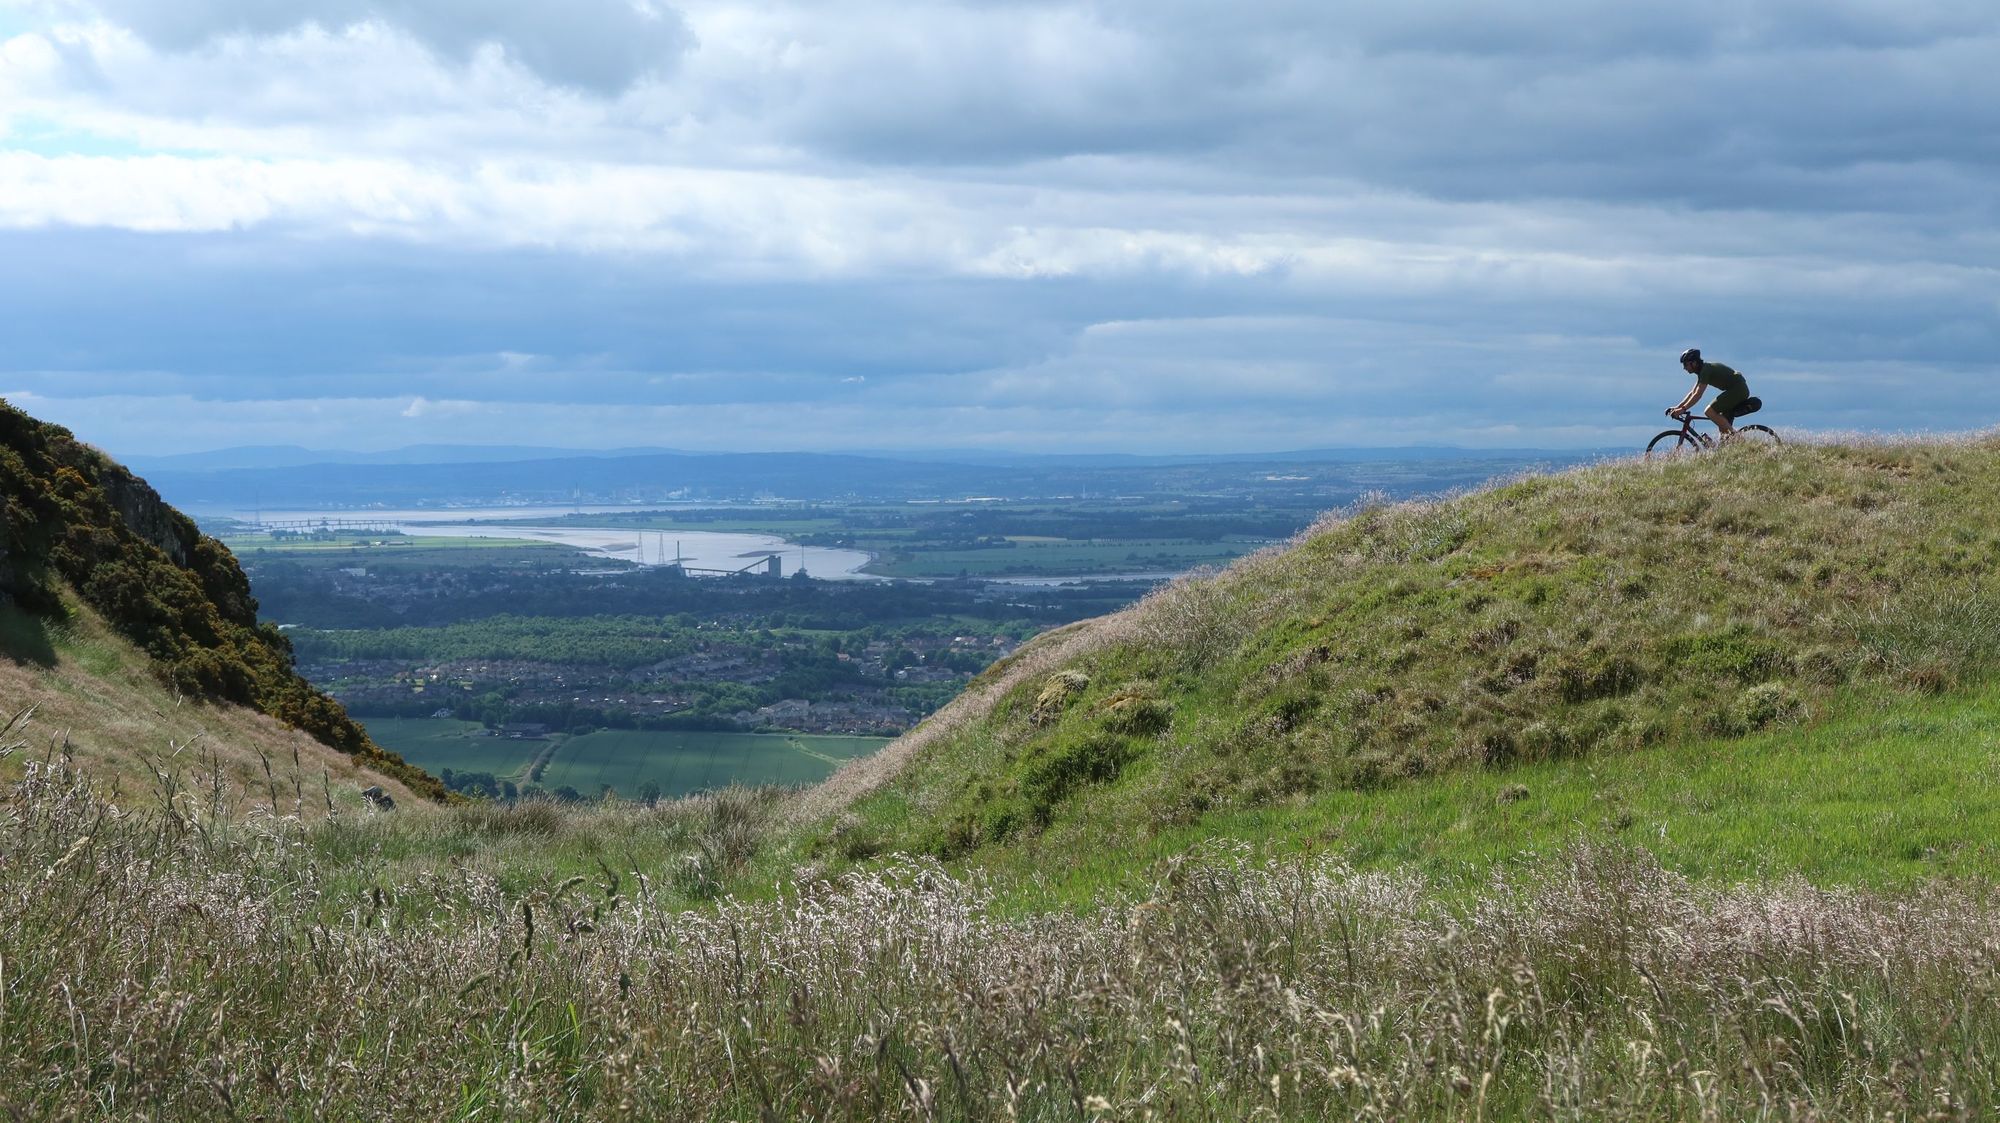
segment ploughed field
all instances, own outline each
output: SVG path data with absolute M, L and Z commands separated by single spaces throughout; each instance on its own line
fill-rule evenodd
M 885 738 L 787 733 L 602 730 L 578 736 L 555 734 L 541 740 L 489 735 L 478 723 L 453 720 L 375 718 L 365 723 L 377 741 L 428 772 L 483 772 L 524 785 L 532 782 L 551 792 L 567 787 L 592 798 L 608 786 L 621 796 L 635 799 L 650 781 L 668 798 L 737 786 L 796 786 L 817 783 L 846 761 L 867 755 L 887 743 Z M 529 774 L 536 761 L 546 753 L 549 757 L 538 779 Z

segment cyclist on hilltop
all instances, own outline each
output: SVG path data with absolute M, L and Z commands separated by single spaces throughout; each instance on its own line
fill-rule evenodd
M 1733 419 L 1740 413 L 1754 412 L 1755 406 L 1748 410 L 1741 408 L 1752 400 L 1745 377 L 1731 367 L 1718 363 L 1704 361 L 1698 348 L 1690 348 L 1680 354 L 1680 363 L 1685 371 L 1696 376 L 1695 385 L 1679 403 L 1665 410 L 1667 416 L 1679 418 L 1687 414 L 1710 386 L 1720 391 L 1703 414 L 1717 426 L 1724 440 L 1735 434 Z

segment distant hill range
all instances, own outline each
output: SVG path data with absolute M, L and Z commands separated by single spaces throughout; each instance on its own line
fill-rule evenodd
M 12 722 L 18 737 L 29 713 L 58 740 L 88 731 L 95 754 L 133 764 L 144 754 L 182 751 L 202 737 L 231 741 L 201 748 L 242 771 L 254 755 L 279 755 L 295 770 L 310 757 L 321 762 L 314 776 L 374 777 L 400 792 L 442 798 L 440 783 L 374 743 L 338 704 L 295 673 L 289 641 L 271 625 L 259 623 L 249 584 L 233 556 L 136 476 L 68 433 L 0 402 L 0 657 L 0 723 Z M 130 766 L 123 771 L 143 779 L 150 769 Z M 287 728 L 308 734 L 315 745 L 286 733 Z
M 292 448 L 247 448 L 138 461 L 150 481 L 179 505 L 202 513 L 263 508 L 383 505 L 666 501 L 672 499 L 739 501 L 772 497 L 805 501 L 941 499 L 980 496 L 1023 498 L 1125 495 L 1172 495 L 1252 483 L 1274 476 L 1293 483 L 1365 490 L 1355 479 L 1371 467 L 1398 462 L 1448 464 L 1465 483 L 1526 467 L 1570 465 L 1603 455 L 1593 451 L 1473 450 L 1425 447 L 1174 456 L 1042 455 L 943 451 L 923 454 L 695 453 L 660 450 L 565 451 L 519 447 L 420 446 L 380 453 L 334 453 Z

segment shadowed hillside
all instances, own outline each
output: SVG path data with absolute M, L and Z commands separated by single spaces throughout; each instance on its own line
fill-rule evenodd
M 1668 463 L 1615 463 L 1517 482 L 1450 501 L 1358 509 L 1326 519 L 1291 545 L 1176 584 L 1120 614 L 1045 637 L 976 683 L 966 696 L 882 754 L 835 777 L 808 804 L 818 814 L 849 807 L 819 840 L 820 852 L 853 856 L 902 849 L 952 856 L 1023 842 L 1046 853 L 1138 846 L 1165 832 L 1196 834 L 1213 815 L 1306 806 L 1338 794 L 1396 789 L 1438 774 L 1614 756 L 1813 723 L 1836 701 L 1872 691 L 1923 696 L 1989 680 L 2000 658 L 2000 443 L 1987 441 L 1740 449 Z
M 336 702 L 297 676 L 289 642 L 272 626 L 259 623 L 247 580 L 225 546 L 199 533 L 192 521 L 165 504 L 149 486 L 66 432 L 0 402 L 0 611 L 7 613 L 3 654 L 18 666 L 54 667 L 58 661 L 52 634 L 79 622 L 86 632 L 94 625 L 71 608 L 72 596 L 119 636 L 141 650 L 172 698 L 250 706 L 432 799 L 444 796 L 437 781 L 376 745 Z M 10 715 L 38 701 L 33 694 L 2 698 Z M 37 680 L 15 673 L 8 686 L 22 690 Z

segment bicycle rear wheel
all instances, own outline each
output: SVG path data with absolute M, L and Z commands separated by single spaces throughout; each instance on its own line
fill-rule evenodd
M 1662 431 L 1650 441 L 1645 450 L 1645 458 L 1649 460 L 1675 457 L 1700 451 L 1700 445 L 1688 436 L 1685 430 L 1676 430 Z
M 1753 446 L 1777 446 L 1783 443 L 1773 429 L 1761 424 L 1737 425 L 1735 440 Z

